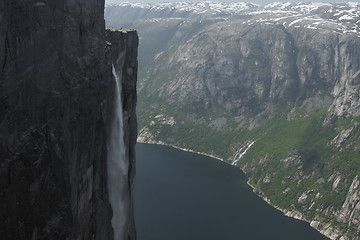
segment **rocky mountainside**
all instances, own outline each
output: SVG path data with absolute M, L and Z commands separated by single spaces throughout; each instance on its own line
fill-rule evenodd
M 344 100 L 341 96 L 356 98 L 356 94 L 350 90 L 356 83 L 359 66 L 358 54 L 360 17 L 358 2 L 339 5 L 326 4 L 274 3 L 261 8 L 247 3 L 222 3 L 202 2 L 197 4 L 181 3 L 167 3 L 155 5 L 125 3 L 119 6 L 109 6 L 106 11 L 106 19 L 110 26 L 116 21 L 125 25 L 130 24 L 121 17 L 133 14 L 132 22 L 137 15 L 136 23 L 131 24 L 141 29 L 149 28 L 153 30 L 160 27 L 162 32 L 167 31 L 167 39 L 151 57 L 155 57 L 158 63 L 168 58 L 166 64 L 157 64 L 164 69 L 153 69 L 149 73 L 174 71 L 171 76 L 177 75 L 164 85 L 155 86 L 156 79 L 147 83 L 155 85 L 149 89 L 156 89 L 155 95 L 160 94 L 166 100 L 177 104 L 184 108 L 205 109 L 211 105 L 219 104 L 234 116 L 242 116 L 246 113 L 257 114 L 271 111 L 268 105 L 269 100 L 278 99 L 295 102 L 322 94 L 336 96 L 337 100 L 332 105 L 331 117 L 346 115 L 357 116 L 358 103 L 353 100 L 350 107 L 345 107 L 346 113 L 342 112 Z M 330 99 L 325 97 L 319 107 L 329 104 Z M 173 42 L 162 50 L 167 41 Z M 146 38 L 149 31 L 145 30 L 143 37 Z M 194 87 L 194 91 L 187 90 Z M 253 105 L 260 106 L 255 109 Z
M 110 121 L 113 115 L 114 81 L 111 70 L 112 63 L 122 75 L 124 111 L 126 160 L 129 164 L 127 179 L 124 183 L 129 191 L 123 192 L 123 200 L 130 208 L 123 221 L 127 222 L 126 239 L 135 239 L 134 222 L 132 212 L 132 182 L 134 171 L 134 146 L 136 139 L 136 126 L 135 107 L 136 101 L 137 35 L 136 31 L 108 31 L 105 37 L 104 10 L 104 1 L 90 0 L 38 1 L 0 0 L 0 112 L 0 218 L 1 224 L 0 233 L 1 239 L 113 239 L 113 231 L 111 225 L 112 210 L 108 200 L 106 160 Z
M 152 4 L 126 3 L 106 7 L 105 13 L 106 25 L 116 27 L 135 27 L 140 35 L 139 55 L 140 79 L 138 87 L 139 91 L 140 141 L 164 143 L 216 156 L 242 168 L 246 173 L 255 192 L 287 214 L 310 222 L 312 226 L 333 239 L 360 239 L 360 195 L 358 187 L 360 174 L 360 108 L 359 104 L 360 80 L 360 4 L 356 2 L 338 4 L 320 3 L 274 3 L 262 7 L 248 3 L 221 3 L 211 2 L 183 3 Z

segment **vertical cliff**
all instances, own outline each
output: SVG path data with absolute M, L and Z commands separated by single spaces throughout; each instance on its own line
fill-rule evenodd
M 127 194 L 123 194 L 122 205 L 126 211 L 125 213 L 126 221 L 124 228 L 126 229 L 127 234 L 124 235 L 125 239 L 132 239 L 136 236 L 133 212 L 133 187 L 132 187 L 135 171 L 135 145 L 137 137 L 137 129 L 136 112 L 135 110 L 137 97 L 136 88 L 137 70 L 137 57 L 138 37 L 136 31 L 122 29 L 120 30 L 108 29 L 105 34 L 108 60 L 120 78 L 122 86 L 121 98 L 123 114 L 124 134 L 124 142 L 126 146 L 125 152 L 126 164 L 128 171 L 125 177 L 126 180 L 123 184 L 122 189 L 124 189 Z M 110 113 L 113 106 L 109 103 Z M 113 118 L 112 114 L 108 114 L 108 117 Z M 115 87 L 111 87 L 112 91 Z
M 112 213 L 108 200 L 106 167 L 108 127 L 113 112 L 112 108 L 114 80 L 111 71 L 111 61 L 113 54 L 105 42 L 104 15 L 104 0 L 44 0 L 38 1 L 0 0 L 0 201 L 0 237 L 6 239 L 112 239 L 113 233 L 110 222 Z M 130 162 L 127 186 L 128 191 L 123 193 L 130 210 L 125 217 L 128 224 L 128 232 L 124 234 L 127 239 L 135 239 L 135 233 L 133 223 L 131 195 L 136 127 L 135 109 L 136 99 L 135 83 L 136 79 L 136 51 L 137 43 L 136 32 L 123 35 L 118 44 L 133 41 L 131 53 L 117 56 L 127 65 L 129 61 L 133 73 L 128 73 L 123 92 L 126 152 Z

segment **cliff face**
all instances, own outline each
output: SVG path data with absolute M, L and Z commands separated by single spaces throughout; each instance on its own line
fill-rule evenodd
M 360 97 L 359 93 L 360 85 L 360 59 L 357 57 L 360 53 L 360 43 L 359 38 L 355 39 L 349 36 L 346 36 L 341 39 L 337 48 L 337 60 L 339 61 L 340 67 L 337 68 L 341 74 L 339 74 L 338 81 L 334 88 L 333 92 L 335 99 L 329 110 L 329 114 L 328 119 L 333 120 L 339 118 L 344 118 L 349 117 L 360 116 Z
M 140 60 L 147 71 L 140 85 L 139 91 L 153 97 L 161 97 L 164 101 L 186 110 L 203 110 L 213 106 L 220 106 L 234 117 L 241 117 L 245 115 L 253 115 L 251 121 L 261 124 L 266 116 L 272 115 L 275 104 L 271 101 L 280 101 L 308 114 L 314 111 L 331 105 L 325 124 L 340 118 L 358 116 L 358 89 L 359 68 L 358 51 L 360 43 L 358 35 L 359 7 L 357 3 L 332 4 L 276 3 L 261 7 L 246 3 L 219 4 L 209 2 L 204 4 L 200 3 L 137 4 L 125 3 L 116 6 L 107 6 L 106 11 L 107 25 L 112 26 L 128 26 L 135 27 L 143 33 L 144 40 L 140 49 L 142 57 Z M 157 46 L 160 41 L 162 46 Z
M 137 71 L 137 57 L 138 37 L 136 31 L 132 30 L 106 30 L 107 52 L 111 65 L 113 65 L 116 71 L 120 75 L 122 86 L 122 91 L 121 95 L 123 107 L 124 140 L 125 148 L 126 164 L 128 171 L 125 177 L 126 181 L 121 184 L 126 185 L 121 189 L 125 189 L 122 199 L 122 205 L 124 206 L 125 210 L 124 218 L 126 218 L 125 225 L 126 233 L 124 235 L 124 239 L 135 239 L 136 234 L 134 221 L 133 208 L 133 181 L 135 173 L 135 145 L 137 138 L 136 103 L 137 99 L 136 87 Z M 109 105 L 110 109 L 109 110 L 113 109 L 113 105 Z M 109 117 L 113 117 L 111 113 Z
M 360 65 L 357 57 L 360 44 L 360 39 L 355 35 L 342 36 L 329 30 L 317 31 L 292 26 L 286 27 L 275 24 L 256 24 L 250 25 L 244 24 L 242 19 L 211 24 L 203 21 L 204 26 L 184 42 L 182 37 L 174 38 L 170 48 L 159 54 L 155 60 L 155 66 L 147 72 L 143 86 L 139 90 L 145 89 L 150 96 L 158 96 L 168 103 L 187 110 L 203 110 L 215 106 L 220 106 L 234 117 L 249 115 L 260 123 L 264 121 L 265 116 L 273 116 L 273 110 L 280 101 L 297 111 L 301 110 L 308 114 L 316 110 L 329 106 L 335 97 L 329 112 L 329 119 L 354 116 L 358 116 L 358 101 L 359 97 L 357 91 Z M 164 73 L 172 76 L 166 81 L 162 79 Z
M 0 95 L 0 202 L 1 236 L 6 239 L 112 239 L 113 235 L 110 221 L 112 213 L 108 200 L 106 164 L 107 154 L 107 127 L 112 114 L 113 90 L 114 82 L 112 74 L 110 57 L 106 55 L 104 16 L 104 2 L 95 0 L 86 1 L 76 0 L 22 1 L 18 0 L 10 1 L 0 0 Z M 123 93 L 123 98 L 129 102 L 126 106 L 126 147 L 131 163 L 134 159 L 134 139 L 136 135 L 135 112 L 134 114 L 136 73 L 132 73 L 125 83 L 127 91 Z M 134 39 L 132 54 L 127 54 L 125 62 L 131 62 L 134 71 L 136 71 L 136 33 L 123 36 L 121 41 Z M 131 199 L 132 176 L 135 171 L 130 163 L 128 187 L 129 192 L 124 193 L 124 198 Z M 132 211 L 126 217 L 129 225 L 128 239 L 134 239 Z

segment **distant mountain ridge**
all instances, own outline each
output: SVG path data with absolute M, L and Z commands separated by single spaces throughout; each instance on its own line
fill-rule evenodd
M 255 4 L 244 2 L 236 2 L 232 3 L 204 1 L 195 3 L 185 2 L 157 3 L 158 4 L 144 3 L 122 3 L 114 5 L 108 5 L 106 9 L 107 11 L 108 20 L 113 19 L 112 14 L 117 14 L 113 7 L 120 7 L 123 9 L 130 9 L 138 12 L 137 20 L 156 17 L 157 13 L 161 17 L 170 17 L 170 14 L 187 16 L 191 15 L 196 16 L 209 17 L 209 15 L 213 17 L 225 16 L 231 18 L 240 15 L 262 16 L 265 14 L 271 14 L 261 21 L 267 22 L 274 22 L 283 24 L 282 19 L 303 17 L 309 20 L 320 20 L 327 21 L 328 24 L 341 26 L 342 31 L 353 31 L 358 30 L 358 25 L 360 18 L 360 2 L 350 2 L 337 4 L 325 3 L 306 3 L 276 2 L 268 4 L 263 7 Z M 123 15 L 123 22 L 132 21 Z

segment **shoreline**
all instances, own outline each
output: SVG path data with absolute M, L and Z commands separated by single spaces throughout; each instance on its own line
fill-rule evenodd
M 195 151 L 191 149 L 183 148 L 169 144 L 167 144 L 161 141 L 152 141 L 154 140 L 149 141 L 137 140 L 137 143 L 149 144 L 158 145 L 166 146 L 178 149 L 184 151 L 198 154 L 213 158 L 226 163 L 223 159 L 214 155 L 208 154 L 204 152 L 201 152 Z
M 349 240 L 346 238 L 335 229 L 330 226 L 330 224 L 324 224 L 318 221 L 313 220 L 309 220 L 304 217 L 303 214 L 297 211 L 285 210 L 275 205 L 266 197 L 265 197 L 263 193 L 251 184 L 249 179 L 246 173 L 239 167 L 235 165 L 229 163 L 225 161 L 221 158 L 213 155 L 202 152 L 195 151 L 191 149 L 183 148 L 162 142 L 163 141 L 157 141 L 153 140 L 147 141 L 140 139 L 136 141 L 138 143 L 149 144 L 166 146 L 178 149 L 184 151 L 199 154 L 213 158 L 233 166 L 238 168 L 244 173 L 247 178 L 246 184 L 251 188 L 254 194 L 255 194 L 268 204 L 268 205 L 281 212 L 286 216 L 295 219 L 306 222 L 314 229 L 318 231 L 319 233 L 332 240 Z

